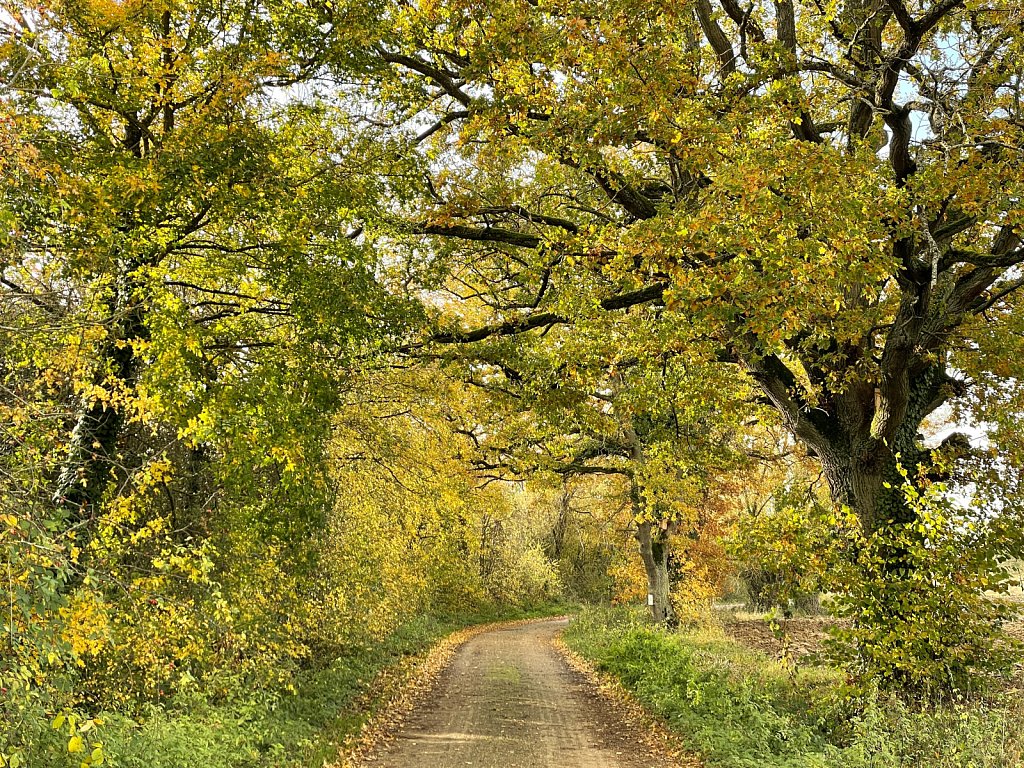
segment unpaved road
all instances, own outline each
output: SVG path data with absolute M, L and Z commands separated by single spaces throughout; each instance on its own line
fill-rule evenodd
M 668 768 L 671 764 L 666 758 L 649 754 L 641 741 L 631 734 L 607 700 L 594 691 L 587 681 L 570 669 L 551 644 L 552 638 L 568 621 L 561 619 L 483 633 L 466 642 L 434 686 L 407 718 L 389 745 L 367 763 L 376 768 L 648 768 Z

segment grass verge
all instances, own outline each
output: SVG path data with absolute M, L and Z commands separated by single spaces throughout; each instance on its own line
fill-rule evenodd
M 668 632 L 652 627 L 637 610 L 584 610 L 565 631 L 563 638 L 568 647 L 613 677 L 700 753 L 708 766 L 718 768 L 1013 768 L 1024 765 L 1024 703 L 1018 694 L 914 711 L 897 701 L 878 698 L 868 702 L 855 702 L 843 697 L 841 673 L 825 666 L 794 669 L 735 642 L 716 629 L 687 632 Z

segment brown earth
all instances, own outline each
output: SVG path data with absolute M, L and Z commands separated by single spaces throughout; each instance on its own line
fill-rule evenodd
M 810 662 L 822 649 L 822 642 L 827 636 L 828 627 L 835 622 L 825 617 L 796 618 L 779 621 L 779 632 L 775 633 L 764 618 L 742 619 L 728 616 L 723 618 L 724 631 L 734 639 L 746 646 L 758 650 L 775 659 L 785 658 L 796 663 Z M 1005 624 L 1004 628 L 1008 635 L 1024 643 L 1024 621 L 1015 621 Z M 1016 665 L 1010 687 L 1024 689 L 1024 662 Z
M 779 621 L 779 630 L 777 634 L 765 619 L 741 619 L 729 617 L 723 622 L 726 633 L 743 644 L 761 651 L 774 658 L 786 657 L 793 661 L 804 661 L 821 650 L 823 641 L 827 635 L 829 620 L 819 617 L 784 619 Z
M 365 760 L 364 765 L 380 768 L 565 768 L 660 768 L 674 765 L 666 754 L 658 754 L 633 732 L 614 707 L 585 677 L 570 668 L 551 642 L 568 621 L 559 619 L 486 632 L 472 638 L 456 652 L 454 659 L 389 740 Z

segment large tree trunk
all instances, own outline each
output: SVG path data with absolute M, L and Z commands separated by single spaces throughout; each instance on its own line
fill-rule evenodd
M 922 452 L 915 445 L 907 446 L 910 450 L 898 451 L 887 445 L 855 436 L 852 445 L 833 444 L 822 446 L 817 452 L 834 501 L 851 509 L 856 515 L 865 534 L 869 535 L 881 532 L 889 525 L 912 522 L 914 513 L 908 506 L 903 489 L 905 473 L 909 482 L 915 482 L 918 474 L 917 463 L 923 459 Z
M 69 525 L 80 523 L 94 516 L 96 507 L 101 501 L 118 461 L 117 446 L 125 424 L 125 416 L 122 409 L 105 402 L 83 402 L 70 436 L 66 457 L 59 472 L 53 497 L 54 503 L 67 512 Z M 142 306 L 134 300 L 132 287 L 124 285 L 117 299 L 112 303 L 110 317 L 117 318 L 108 330 L 108 338 L 103 346 L 97 376 L 97 385 L 107 384 L 119 389 L 131 389 L 137 381 L 140 366 L 132 342 L 146 335 Z
M 893 450 L 888 445 L 876 445 L 872 451 L 862 453 L 852 452 L 844 453 L 824 451 L 819 456 L 834 501 L 851 509 L 859 521 L 861 530 L 882 560 L 884 569 L 897 581 L 909 576 L 909 562 L 905 526 L 916 519 L 916 511 L 909 505 L 904 486 L 907 482 L 917 486 L 919 468 L 916 463 L 922 458 L 920 451 L 902 452 Z
M 776 358 L 768 358 L 750 367 L 751 372 L 793 433 L 820 461 L 834 501 L 851 509 L 856 515 L 865 534 L 870 536 L 881 533 L 892 526 L 913 522 L 915 513 L 906 500 L 903 488 L 906 482 L 916 486 L 922 474 L 934 474 L 932 452 L 922 445 L 919 430 L 925 418 L 952 395 L 960 383 L 946 374 L 944 356 L 935 359 L 903 366 L 890 374 L 883 373 L 877 382 L 852 383 L 847 390 L 835 393 L 824 390 L 819 403 L 812 407 L 795 396 L 795 376 Z M 964 439 L 960 434 L 947 439 L 944 445 Z
M 670 547 L 670 529 L 651 522 L 638 522 L 636 536 L 639 546 L 639 550 L 648 580 L 648 606 L 654 621 L 672 626 L 677 620 L 670 599 L 671 586 L 668 567 L 668 559 Z

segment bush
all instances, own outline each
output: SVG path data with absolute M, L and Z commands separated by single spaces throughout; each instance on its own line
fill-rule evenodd
M 765 611 L 777 607 L 816 612 L 821 583 L 833 551 L 836 529 L 834 518 L 823 505 L 807 498 L 806 491 L 783 488 L 774 493 L 770 505 L 757 513 L 742 513 L 728 545 L 729 553 L 746 588 L 749 604 L 752 609 Z
M 836 627 L 828 644 L 831 659 L 846 668 L 860 686 L 875 686 L 909 698 L 928 699 L 944 698 L 989 687 L 1008 672 L 1022 649 L 1001 631 L 1001 624 L 1011 616 L 1011 607 L 989 598 L 984 592 L 1005 593 L 1009 585 L 1008 574 L 999 566 L 1000 546 L 993 538 L 994 529 L 976 522 L 968 510 L 959 509 L 950 501 L 940 483 L 918 490 L 904 478 L 903 493 L 915 516 L 913 523 L 888 525 L 872 535 L 859 535 L 852 543 L 853 559 L 834 568 L 831 578 L 835 591 L 834 609 L 838 618 L 847 620 Z
M 100 764 L 114 768 L 260 768 L 270 765 L 279 768 L 319 768 L 336 760 L 341 742 L 358 731 L 380 701 L 381 687 L 373 685 L 379 674 L 410 655 L 420 653 L 449 632 L 469 624 L 561 612 L 560 606 L 546 605 L 532 610 L 493 608 L 475 614 L 458 616 L 424 615 L 406 623 L 380 641 L 348 646 L 342 654 L 295 672 L 290 692 L 272 696 L 265 690 L 250 687 L 247 696 L 238 691 L 230 699 L 213 702 L 203 692 L 181 693 L 162 703 L 140 706 L 131 717 L 121 712 L 104 712 L 89 726 L 88 747 L 102 742 L 104 759 Z M 18 765 L 34 768 L 76 768 L 83 763 L 83 754 L 68 754 L 69 722 L 65 719 L 56 730 L 42 706 L 22 710 L 28 718 L 21 726 L 24 748 L 19 751 Z

